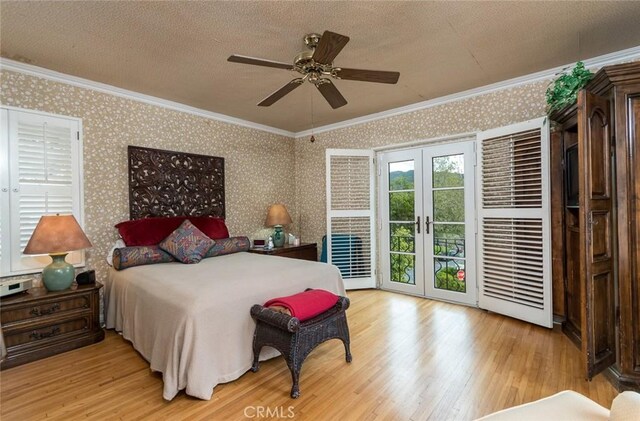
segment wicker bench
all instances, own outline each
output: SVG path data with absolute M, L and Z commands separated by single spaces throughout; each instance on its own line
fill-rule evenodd
M 254 335 L 253 346 L 254 359 L 251 370 L 256 373 L 259 369 L 259 355 L 263 346 L 270 346 L 281 352 L 290 370 L 293 383 L 290 396 L 295 399 L 299 396 L 299 376 L 303 362 L 313 349 L 322 343 L 330 339 L 340 339 L 344 344 L 346 355 L 346 360 L 349 364 L 353 360 L 350 351 L 350 339 L 345 310 L 350 306 L 349 298 L 340 297 L 334 307 L 311 319 L 301 322 L 297 318 L 271 310 L 260 305 L 254 305 L 251 309 L 251 316 L 256 320 L 257 324 Z

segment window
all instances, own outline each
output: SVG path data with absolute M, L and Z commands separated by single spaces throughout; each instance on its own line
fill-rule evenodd
M 82 163 L 81 120 L 38 112 L 2 107 L 0 111 L 0 193 L 2 198 L 0 206 L 0 277 L 35 273 L 51 262 L 48 256 L 30 256 L 21 254 L 42 214 L 72 213 L 82 227 L 83 223 L 82 200 Z M 81 250 L 69 254 L 67 261 L 75 265 L 84 265 L 84 255 Z

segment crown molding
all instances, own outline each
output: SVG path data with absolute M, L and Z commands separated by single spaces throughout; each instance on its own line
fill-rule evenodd
M 497 91 L 511 88 L 551 78 L 574 63 L 565 65 L 484 86 L 404 106 L 347 120 L 332 124 L 317 127 L 312 130 L 306 130 L 295 133 L 296 138 L 304 137 L 330 131 L 349 127 L 387 118 L 430 108 L 452 102 L 461 100 Z M 597 68 L 626 61 L 632 61 L 640 58 L 640 46 L 582 60 L 586 68 Z
M 144 103 L 194 115 L 209 119 L 293 138 L 295 137 L 295 133 L 281 129 L 201 109 L 176 102 L 148 95 L 106 84 L 62 73 L 41 67 L 4 58 L 0 58 L 0 70 L 12 71 L 49 80 L 96 91 Z

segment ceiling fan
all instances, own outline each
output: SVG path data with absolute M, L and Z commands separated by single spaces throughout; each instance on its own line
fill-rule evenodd
M 332 62 L 349 41 L 349 37 L 328 31 L 326 31 L 321 35 L 314 33 L 305 36 L 304 41 L 308 49 L 301 52 L 295 57 L 292 64 L 239 55 L 233 55 L 228 58 L 229 62 L 255 65 L 295 71 L 303 76 L 294 79 L 261 101 L 257 106 L 270 106 L 302 84 L 306 81 L 313 83 L 333 109 L 347 105 L 346 100 L 329 78 L 392 84 L 396 84 L 400 76 L 399 72 L 369 70 L 335 67 Z

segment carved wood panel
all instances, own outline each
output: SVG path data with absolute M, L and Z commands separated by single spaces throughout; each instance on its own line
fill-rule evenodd
M 172 216 L 212 216 L 225 218 L 225 199 L 224 158 L 139 147 L 128 146 L 129 179 L 129 197 L 130 219 L 139 219 L 147 217 Z

